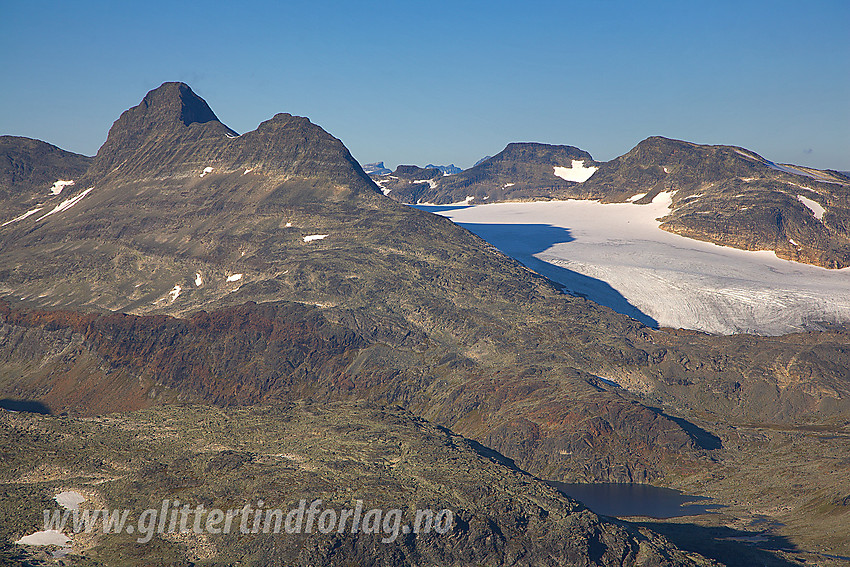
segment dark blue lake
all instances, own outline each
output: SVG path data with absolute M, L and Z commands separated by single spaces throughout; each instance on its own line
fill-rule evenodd
M 668 518 L 703 514 L 719 506 L 697 503 L 711 499 L 703 497 L 691 496 L 674 489 L 664 488 L 643 484 L 611 483 L 565 483 L 550 481 L 549 484 L 563 493 L 581 502 L 594 512 L 601 515 L 618 517 L 633 516 L 642 516 L 656 518 Z

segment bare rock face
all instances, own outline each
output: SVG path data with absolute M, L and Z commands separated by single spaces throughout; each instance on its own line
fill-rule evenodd
M 773 250 L 782 258 L 833 268 L 850 266 L 850 231 L 846 222 L 850 215 L 850 178 L 838 172 L 817 170 L 805 167 L 776 164 L 746 149 L 730 146 L 707 146 L 653 136 L 642 142 L 627 154 L 601 165 L 599 171 L 582 186 L 589 194 L 610 202 L 621 202 L 636 195 L 644 195 L 636 203 L 648 202 L 661 192 L 673 192 L 673 206 L 660 228 L 688 237 L 749 250 Z

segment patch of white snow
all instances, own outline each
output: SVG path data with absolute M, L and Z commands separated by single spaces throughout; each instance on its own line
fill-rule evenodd
M 60 531 L 56 530 L 47 530 L 43 531 L 39 531 L 13 542 L 20 545 L 44 546 L 49 545 L 65 546 L 70 543 L 71 539 Z
M 628 202 L 632 202 L 632 203 L 641 199 L 648 194 L 645 192 L 643 193 L 639 193 L 632 196 L 625 200 Z
M 169 292 L 169 298 L 170 302 L 174 302 L 178 297 L 182 291 L 182 287 L 179 285 L 175 285 L 173 289 Z
M 416 180 L 412 182 L 415 184 L 424 183 L 428 183 L 431 189 L 435 189 L 437 186 L 437 182 L 431 179 L 424 179 L 422 180 Z
M 582 183 L 591 177 L 598 169 L 598 167 L 584 167 L 584 160 L 572 160 L 572 164 L 571 167 L 564 167 L 554 166 L 554 175 L 568 181 Z
M 74 180 L 60 180 L 62 179 L 56 181 L 53 185 L 50 190 L 50 194 L 53 196 L 59 195 L 66 186 L 71 186 L 75 184 Z
M 226 280 L 228 282 L 234 282 L 239 280 L 242 279 L 243 275 L 242 273 L 236 273 L 238 274 L 233 274 L 227 277 Z
M 66 210 L 72 207 L 80 201 L 93 190 L 94 187 L 91 187 L 74 197 L 63 201 L 52 210 L 38 219 L 36 221 L 40 221 L 47 217 L 59 212 Z
M 2 227 L 24 219 L 42 210 L 44 207 L 38 207 L 23 214 L 0 225 Z
M 304 242 L 310 242 L 318 240 L 321 240 L 329 236 L 328 234 L 317 234 L 313 235 L 309 235 L 303 238 Z
M 752 160 L 761 162 L 762 160 L 758 157 L 743 151 L 739 149 L 735 149 L 735 152 L 747 158 Z
M 54 496 L 54 498 L 60 506 L 68 510 L 79 510 L 79 504 L 87 500 L 84 496 L 77 492 L 73 491 L 64 491 Z
M 812 211 L 816 219 L 822 220 L 825 211 L 824 207 L 815 201 L 811 199 L 801 195 L 797 195 L 797 199 L 805 206 Z
M 380 189 L 384 195 L 388 195 L 392 190 L 391 188 L 386 188 L 383 184 L 387 182 L 387 180 L 383 180 L 373 179 L 373 180 Z
M 196 287 L 201 287 L 203 284 L 203 280 L 201 272 L 197 272 L 194 281 Z
M 203 171 L 200 175 L 201 178 L 210 173 L 215 169 L 212 167 L 205 167 Z

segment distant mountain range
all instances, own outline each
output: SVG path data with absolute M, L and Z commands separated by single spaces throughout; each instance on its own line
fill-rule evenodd
M 385 167 L 383 162 L 377 162 L 373 163 L 365 164 L 364 163 L 363 168 L 366 173 L 370 175 L 383 175 L 391 173 L 391 170 Z
M 400 202 L 445 204 L 459 202 L 473 202 L 477 204 L 505 200 L 548 198 L 560 192 L 565 192 L 595 171 L 596 163 L 588 153 L 575 147 L 550 145 L 537 143 L 512 143 L 497 155 L 482 161 L 477 165 L 449 177 L 438 177 L 422 169 L 405 166 L 390 174 L 380 176 L 373 175 L 386 194 Z
M 833 268 L 850 267 L 850 176 L 840 172 L 774 163 L 749 150 L 732 146 L 709 146 L 652 136 L 624 155 L 604 164 L 594 161 L 588 153 L 573 147 L 538 144 L 510 144 L 503 152 L 449 178 L 442 179 L 420 170 L 403 169 L 373 177 L 387 195 L 401 202 L 445 204 L 462 202 L 476 204 L 510 200 L 600 199 L 606 202 L 625 202 L 648 203 L 661 192 L 673 193 L 673 205 L 661 228 L 684 236 L 749 250 L 773 250 L 782 258 Z
M 446 175 L 451 175 L 459 173 L 463 170 L 453 164 L 445 165 L 437 165 L 429 164 L 424 167 L 424 169 L 437 169 Z

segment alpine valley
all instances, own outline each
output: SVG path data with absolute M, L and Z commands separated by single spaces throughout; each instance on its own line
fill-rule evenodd
M 612 162 L 598 162 L 578 147 L 517 143 L 466 171 L 372 164 L 370 177 L 339 140 L 305 118 L 280 113 L 250 132 L 234 132 L 184 83 L 165 83 L 121 115 L 92 159 L 21 137 L 0 137 L 0 400 L 3 443 L 0 476 L 2 562 L 12 565 L 750 565 L 845 564 L 850 549 L 850 331 L 837 319 L 791 333 L 716 334 L 655 324 L 640 312 L 602 305 L 527 262 L 512 258 L 458 223 L 407 204 L 582 199 L 640 208 L 670 198 L 660 228 L 688 240 L 707 241 L 834 269 L 850 265 L 850 179 L 841 173 L 775 164 L 748 150 L 651 138 Z M 447 534 L 406 534 L 388 543 L 371 533 L 249 534 L 159 533 L 145 544 L 126 534 L 73 534 L 65 547 L 15 544 L 42 527 L 42 513 L 69 491 L 84 497 L 81 508 L 145 510 L 170 497 L 224 509 L 262 500 L 282 509 L 316 497 L 339 510 L 362 500 L 375 509 L 451 509 L 456 520 Z M 710 499 L 711 513 L 667 519 L 602 517 L 552 487 L 551 482 L 646 483 Z

